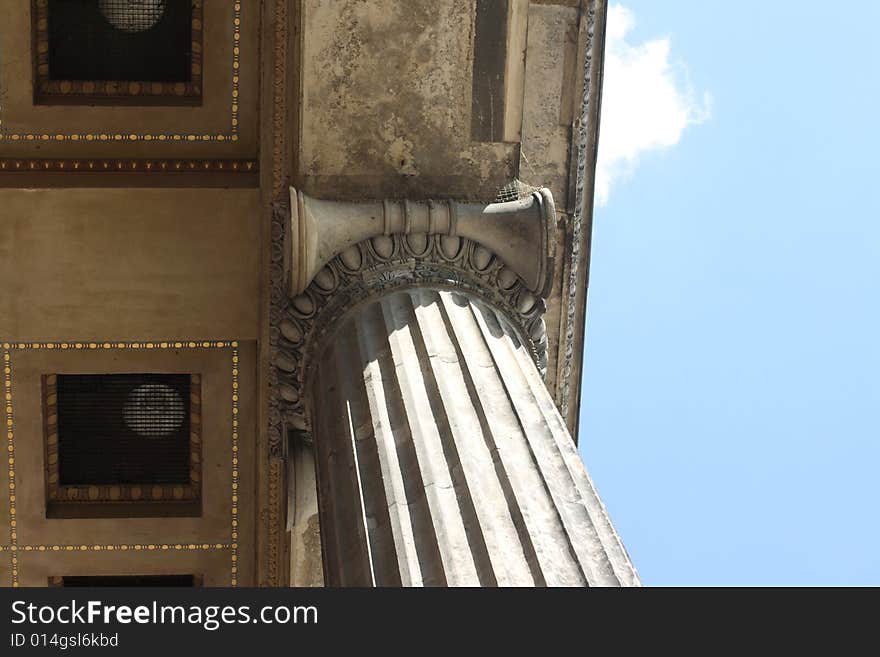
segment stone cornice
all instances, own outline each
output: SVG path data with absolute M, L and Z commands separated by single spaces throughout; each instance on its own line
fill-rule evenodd
M 575 439 L 577 435 L 581 380 L 581 362 L 583 357 L 586 295 L 588 286 L 595 178 L 604 55 L 607 0 L 581 0 L 582 28 L 586 33 L 581 109 L 575 133 L 577 158 L 575 207 L 571 223 L 570 245 L 565 255 L 568 265 L 567 277 L 562 282 L 562 290 L 564 314 L 560 327 L 556 401 L 562 415 L 566 420 Z

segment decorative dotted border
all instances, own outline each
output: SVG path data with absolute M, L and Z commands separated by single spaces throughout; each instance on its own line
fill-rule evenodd
M 9 496 L 9 544 L 0 544 L 0 552 L 10 552 L 12 587 L 19 587 L 19 552 L 39 552 L 182 551 L 186 552 L 227 550 L 231 552 L 231 586 L 237 587 L 238 525 L 238 494 L 239 478 L 238 461 L 239 341 L 197 341 L 167 340 L 169 341 L 137 342 L 103 341 L 99 342 L 3 342 L 3 373 L 7 439 Z M 45 350 L 98 350 L 121 349 L 144 350 L 158 349 L 232 349 L 232 471 L 231 494 L 232 505 L 230 534 L 232 539 L 230 543 L 196 543 L 190 542 L 143 544 L 96 545 L 19 545 L 17 539 L 17 527 L 15 503 L 15 470 L 12 351 Z
M 3 342 L 3 350 L 16 350 L 20 351 L 29 350 L 70 350 L 147 349 L 166 350 L 171 349 L 217 349 L 230 348 L 236 350 L 240 344 L 236 341 L 207 341 L 197 340 L 180 341 L 165 340 L 145 342 L 114 341 L 78 342 L 74 341 L 64 342 Z
M 251 160 L 179 160 L 93 159 L 0 159 L 0 172 L 30 172 L 39 171 L 43 172 L 104 173 L 198 173 L 202 172 L 253 173 L 258 171 L 258 162 Z
M 239 386 L 238 377 L 239 353 L 235 342 L 232 353 L 232 477 L 231 490 L 231 538 L 230 542 L 231 560 L 230 572 L 231 576 L 231 587 L 237 587 L 237 578 L 238 569 L 237 563 L 238 557 L 238 501 L 239 473 L 238 466 L 239 462 L 238 455 L 238 416 Z
M 115 551 L 178 551 L 193 552 L 223 550 L 231 549 L 228 543 L 204 543 L 200 544 L 186 543 L 159 543 L 157 544 L 126 544 L 104 545 L 72 545 L 68 544 L 58 545 L 29 545 L 17 547 L 18 551 L 31 552 L 84 552 Z
M 12 374 L 11 345 L 3 344 L 3 351 L 4 385 L 8 462 L 9 522 L 9 544 L 12 587 L 18 587 L 17 522 L 16 517 L 16 484 L 15 469 L 14 428 Z
M 72 134 L 58 133 L 54 134 L 42 133 L 9 133 L 2 117 L 2 106 L 0 106 L 0 141 L 27 142 L 40 141 L 88 141 L 126 141 L 167 142 L 165 141 L 213 142 L 238 141 L 239 109 L 240 44 L 241 38 L 241 0 L 233 0 L 233 43 L 231 109 L 230 129 L 229 133 L 204 134 L 165 133 L 161 134 L 137 133 L 124 134 L 120 133 L 76 133 Z

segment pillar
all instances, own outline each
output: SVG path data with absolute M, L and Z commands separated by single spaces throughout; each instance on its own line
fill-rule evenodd
M 399 289 L 362 303 L 347 315 L 323 341 L 309 385 L 314 441 L 317 452 L 321 528 L 327 584 L 341 586 L 568 586 L 639 585 L 638 577 L 615 531 L 529 351 L 512 323 L 478 295 L 429 286 Z

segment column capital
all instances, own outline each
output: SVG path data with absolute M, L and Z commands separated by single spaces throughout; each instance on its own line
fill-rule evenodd
M 554 268 L 556 215 L 552 194 L 545 188 L 536 190 L 525 198 L 501 203 L 482 204 L 429 200 L 386 200 L 355 202 L 318 200 L 290 187 L 289 223 L 285 231 L 285 277 L 291 297 L 304 292 L 324 266 L 336 255 L 357 244 L 378 236 L 409 235 L 460 237 L 483 245 L 520 276 L 529 290 L 540 297 L 546 297 L 550 292 Z
M 314 246 L 296 254 L 285 248 L 285 259 L 311 258 L 308 270 L 317 268 L 308 285 L 297 294 L 292 284 L 286 290 L 270 333 L 270 353 L 273 369 L 269 384 L 275 388 L 273 410 L 277 420 L 301 430 L 310 429 L 304 391 L 315 357 L 343 318 L 364 304 L 397 290 L 416 287 L 467 292 L 484 301 L 510 322 L 543 375 L 547 364 L 547 336 L 543 316 L 546 309 L 543 297 L 522 276 L 522 264 L 516 269 L 489 246 L 449 228 L 457 218 L 459 229 L 463 218 L 477 216 L 463 204 L 448 203 L 445 210 L 437 210 L 438 203 L 401 202 L 394 208 L 390 202 L 375 204 L 336 204 L 316 210 L 306 198 L 294 193 L 292 201 L 303 204 L 311 223 L 330 210 L 338 210 L 336 225 L 328 230 L 344 248 L 328 259 L 323 257 L 331 240 L 300 241 Z M 555 216 L 549 192 L 543 191 L 524 201 L 483 206 L 480 214 L 496 225 L 537 222 L 543 231 L 549 229 L 545 223 Z M 342 208 L 350 213 L 347 217 L 363 224 L 361 228 L 347 228 L 342 218 Z M 495 239 L 510 254 L 516 256 L 517 240 L 506 243 Z M 519 254 L 535 263 L 540 260 L 533 245 L 530 254 Z M 410 225 L 410 232 L 396 231 L 394 227 Z M 553 266 L 545 251 L 542 266 Z M 299 234 L 306 235 L 315 230 L 314 225 Z M 288 234 L 300 227 L 291 223 Z M 433 233 L 421 229 L 439 226 Z M 368 237 L 354 241 L 366 231 Z M 284 208 L 277 208 L 277 213 L 284 215 Z M 528 269 L 533 275 L 540 267 Z

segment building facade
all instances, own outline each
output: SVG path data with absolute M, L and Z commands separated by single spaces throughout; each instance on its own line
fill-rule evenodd
M 638 585 L 639 579 L 575 449 L 579 398 L 606 3 L 594 0 L 9 0 L 0 45 L 0 264 L 3 286 L 0 320 L 8 471 L 0 495 L 6 521 L 0 540 L 0 586 L 155 584 L 202 586 Z

